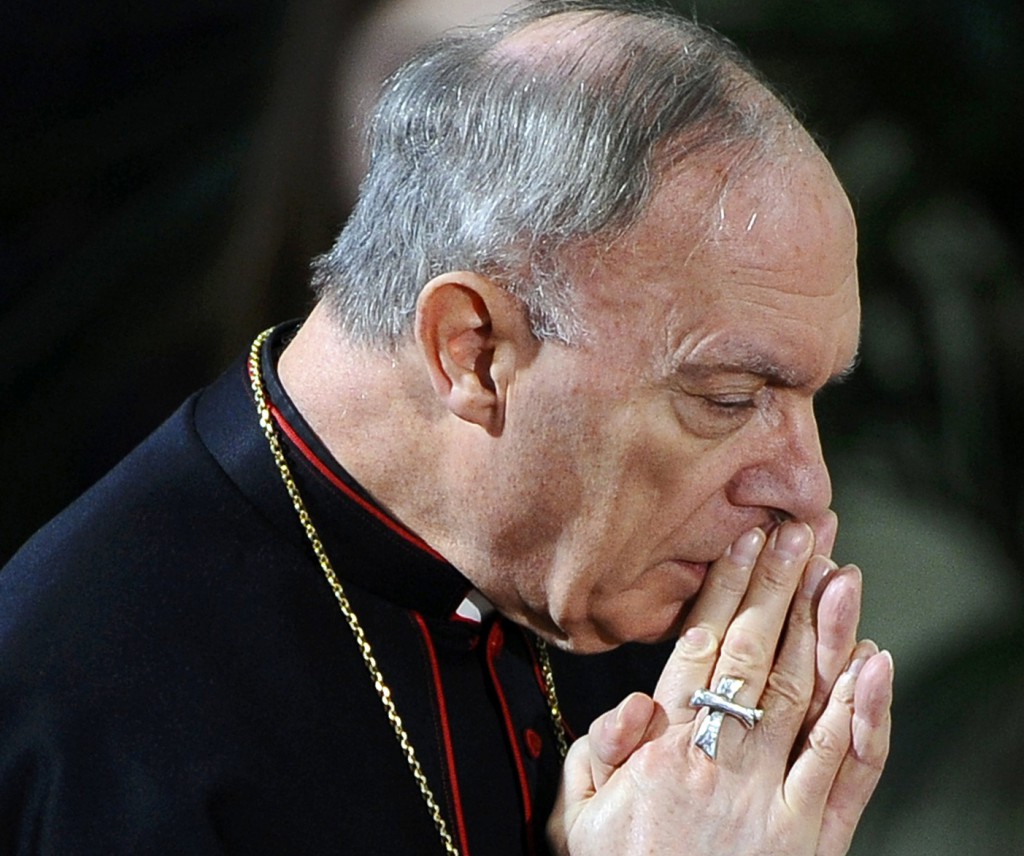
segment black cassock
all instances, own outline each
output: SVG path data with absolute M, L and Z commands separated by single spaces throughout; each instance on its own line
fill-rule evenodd
M 110 474 L 34 537 L 0 573 L 0 854 L 436 854 L 444 850 L 345 621 L 303 533 L 258 423 L 244 360 L 195 395 Z M 381 510 L 329 454 L 286 396 L 272 368 L 286 328 L 264 345 L 264 375 L 290 465 L 328 552 L 361 621 L 450 830 L 465 855 L 544 853 L 543 829 L 556 789 L 560 762 L 531 636 L 495 613 L 478 615 L 476 595 L 463 575 Z M 583 734 L 592 718 L 635 689 L 651 691 L 666 649 L 627 646 L 609 654 L 578 658 L 552 651 L 555 676 L 569 728 Z

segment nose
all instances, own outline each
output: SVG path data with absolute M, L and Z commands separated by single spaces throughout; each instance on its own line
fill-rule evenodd
M 781 415 L 776 424 L 765 427 L 763 438 L 748 447 L 750 454 L 746 464 L 734 476 L 729 486 L 729 499 L 734 505 L 763 508 L 784 516 L 806 521 L 815 519 L 830 507 L 832 496 L 831 480 L 824 460 L 812 402 L 806 401 L 790 407 Z

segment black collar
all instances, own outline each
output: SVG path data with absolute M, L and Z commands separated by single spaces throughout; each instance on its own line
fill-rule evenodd
M 293 323 L 277 327 L 263 346 L 262 357 L 264 385 L 292 473 L 334 568 L 342 580 L 428 617 L 465 624 L 465 602 L 473 586 L 451 564 L 398 521 L 386 513 L 331 454 L 304 419 L 281 385 L 276 369 L 278 357 L 297 326 Z M 247 360 L 242 359 L 200 396 L 196 406 L 196 428 L 222 467 L 267 521 L 296 543 L 301 543 L 313 562 L 313 553 L 299 524 L 258 421 L 249 380 Z

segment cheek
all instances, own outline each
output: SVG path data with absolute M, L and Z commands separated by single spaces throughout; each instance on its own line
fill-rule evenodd
M 682 429 L 670 405 L 659 404 L 648 408 L 642 423 L 636 426 L 623 468 L 624 478 L 638 490 L 646 494 L 648 500 L 677 516 L 700 503 L 723 484 L 724 462 L 718 452 L 719 443 L 695 437 Z
M 668 408 L 651 405 L 605 414 L 601 433 L 578 447 L 576 505 L 570 527 L 562 534 L 563 546 L 570 543 L 578 566 L 576 573 L 588 578 L 596 591 L 602 594 L 633 585 L 652 563 L 679 556 L 713 520 L 713 514 L 703 512 L 713 504 L 711 498 L 723 496 L 724 478 L 710 461 L 703 444 L 682 435 Z M 563 502 L 556 513 L 564 513 L 568 507 Z
M 622 469 L 622 489 L 616 496 L 616 520 L 628 523 L 628 539 L 620 538 L 623 548 L 630 553 L 622 558 L 640 574 L 645 568 L 635 566 L 668 557 L 682 558 L 692 561 L 709 561 L 717 558 L 734 537 L 749 523 L 747 513 L 736 508 L 729 500 L 730 487 L 740 475 L 751 457 L 752 451 L 742 434 L 722 440 L 696 438 L 679 429 L 677 421 L 668 419 L 650 420 L 644 442 L 635 444 Z
M 576 527 L 591 503 L 588 481 L 600 456 L 601 443 L 594 416 L 582 407 L 582 399 L 570 403 L 564 393 L 556 394 L 552 389 L 532 394 L 528 403 L 511 412 L 502 437 L 503 447 L 492 469 L 494 491 L 501 499 L 499 508 L 492 508 L 490 513 L 506 516 L 501 547 L 513 554 L 541 554 L 565 537 L 565 532 Z

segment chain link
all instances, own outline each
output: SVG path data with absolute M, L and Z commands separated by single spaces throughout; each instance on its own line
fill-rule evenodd
M 545 687 L 546 699 L 553 728 L 561 758 L 564 760 L 568 751 L 568 743 L 565 725 L 561 711 L 547 645 L 545 641 L 539 637 L 535 637 L 536 649 Z
M 391 692 L 378 665 L 362 626 L 328 557 L 289 468 L 275 428 L 262 381 L 261 348 L 272 331 L 272 327 L 260 334 L 252 344 L 249 357 L 250 380 L 260 425 L 267 440 L 274 460 L 302 527 L 353 636 L 394 733 L 447 853 L 453 856 L 459 856 L 459 850 L 454 841 L 391 696 Z M 538 658 L 545 684 L 546 698 L 560 754 L 564 760 L 568 748 L 566 733 L 560 710 L 553 673 L 546 644 L 537 637 L 536 642 Z

